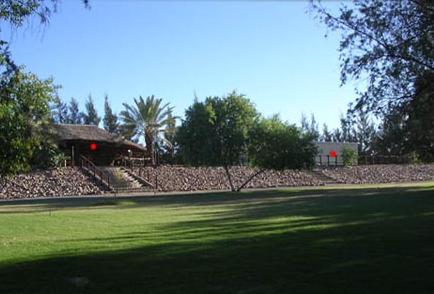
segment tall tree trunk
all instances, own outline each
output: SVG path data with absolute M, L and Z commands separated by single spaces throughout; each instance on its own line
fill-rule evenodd
M 224 167 L 228 180 L 230 185 L 231 191 L 234 191 L 232 192 L 236 191 L 236 190 L 233 184 L 231 175 L 229 171 L 229 169 L 227 165 L 224 165 Z
M 145 134 L 145 141 L 147 150 L 151 160 L 151 165 L 155 166 L 155 161 L 154 146 L 154 142 L 153 135 L 151 134 Z
M 250 176 L 236 191 L 238 192 L 242 189 L 254 178 L 265 171 L 267 169 L 260 169 L 260 170 Z

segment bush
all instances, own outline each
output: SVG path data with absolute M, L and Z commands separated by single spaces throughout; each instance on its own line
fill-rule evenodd
M 342 157 L 344 166 L 349 166 L 356 165 L 357 163 L 357 155 L 356 151 L 350 148 L 346 147 L 344 147 L 342 151 Z
M 311 136 L 303 134 L 295 125 L 291 125 L 281 121 L 277 115 L 269 119 L 263 119 L 256 123 L 250 132 L 249 158 L 254 166 L 262 168 L 279 170 L 290 169 L 312 168 L 315 162 L 314 159 L 317 153 L 317 149 L 313 141 Z

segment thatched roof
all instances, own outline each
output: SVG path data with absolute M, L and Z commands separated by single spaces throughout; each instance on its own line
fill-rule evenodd
M 59 141 L 73 141 L 77 140 L 90 141 L 111 143 L 131 146 L 143 150 L 147 150 L 144 146 L 135 143 L 125 139 L 121 136 L 111 133 L 94 125 L 63 124 L 56 124 L 52 126 L 55 135 Z

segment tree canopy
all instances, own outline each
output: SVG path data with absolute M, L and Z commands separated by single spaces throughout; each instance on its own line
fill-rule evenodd
M 103 123 L 104 129 L 111 133 L 116 133 L 119 131 L 119 127 L 118 118 L 116 114 L 114 114 L 108 100 L 108 95 L 105 95 L 104 102 L 104 114 Z
M 342 5 L 338 13 L 334 14 L 326 10 L 320 1 L 314 1 L 313 6 L 321 20 L 331 29 L 341 33 L 340 51 L 341 71 L 341 81 L 344 85 L 349 78 L 362 81 L 356 103 L 350 106 L 350 111 L 361 110 L 374 113 L 383 120 L 377 137 L 372 140 L 376 145 L 377 152 L 398 155 L 416 153 L 424 161 L 434 161 L 434 149 L 432 144 L 434 137 L 432 133 L 434 121 L 433 109 L 434 85 L 434 2 L 429 0 L 408 0 L 398 1 L 362 0 Z
M 13 74 L 9 80 L 0 87 L 0 174 L 11 174 L 28 170 L 38 151 L 43 149 L 47 140 L 47 127 L 51 119 L 51 115 L 49 105 L 56 97 L 56 88 L 53 84 L 52 80 L 40 80 L 35 75 L 18 70 Z
M 98 115 L 96 108 L 95 108 L 93 100 L 91 95 L 89 95 L 87 100 L 85 104 L 85 112 L 83 115 L 83 120 L 84 124 L 91 125 L 91 124 L 94 125 L 98 126 L 101 120 L 101 119 Z
M 123 133 L 130 138 L 144 139 L 152 164 L 156 164 L 155 151 L 155 145 L 159 143 L 163 144 L 167 142 L 163 134 L 164 134 L 169 123 L 172 123 L 174 118 L 172 115 L 173 109 L 170 105 L 170 103 L 163 104 L 163 98 L 157 98 L 152 95 L 147 97 L 145 100 L 141 95 L 138 99 L 134 99 L 134 105 L 123 103 L 124 109 L 120 114 L 123 124 Z
M 342 5 L 338 15 L 333 14 L 325 9 L 319 1 L 315 1 L 313 6 L 321 20 L 331 29 L 338 31 L 342 34 L 339 50 L 341 65 L 341 82 L 346 83 L 349 78 L 357 79 L 366 78 L 366 88 L 359 89 L 360 95 L 357 100 L 356 108 L 364 105 L 370 111 L 383 114 L 394 108 L 407 104 L 412 100 L 416 93 L 415 83 L 422 73 L 434 71 L 434 41 L 433 37 L 434 25 L 434 5 L 432 1 L 426 0 L 385 1 L 381 0 L 362 0 Z
M 253 165 L 262 168 L 281 170 L 286 169 L 291 169 L 312 168 L 315 162 L 315 157 L 317 153 L 317 149 L 314 143 L 314 134 L 304 133 L 297 127 L 281 121 L 277 115 L 269 119 L 262 119 L 250 130 L 249 159 Z
M 254 106 L 245 96 L 234 91 L 223 97 L 207 97 L 204 102 L 195 101 L 186 111 L 184 120 L 179 128 L 177 139 L 181 155 L 185 163 L 193 165 L 219 165 L 225 168 L 232 190 L 235 190 L 228 168 L 230 165 L 239 164 L 243 156 L 247 155 L 248 134 L 254 122 L 258 115 Z
M 82 124 L 83 119 L 83 115 L 80 111 L 79 109 L 79 105 L 76 99 L 75 98 L 71 98 L 68 108 L 69 114 L 68 113 L 67 123 L 72 124 Z

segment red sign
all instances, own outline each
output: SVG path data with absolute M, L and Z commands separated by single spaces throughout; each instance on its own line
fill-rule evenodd
M 330 157 L 335 158 L 337 157 L 337 154 L 335 150 L 331 150 L 329 153 Z
M 97 144 L 96 143 L 92 143 L 89 145 L 89 149 L 92 151 L 95 151 L 97 148 Z

